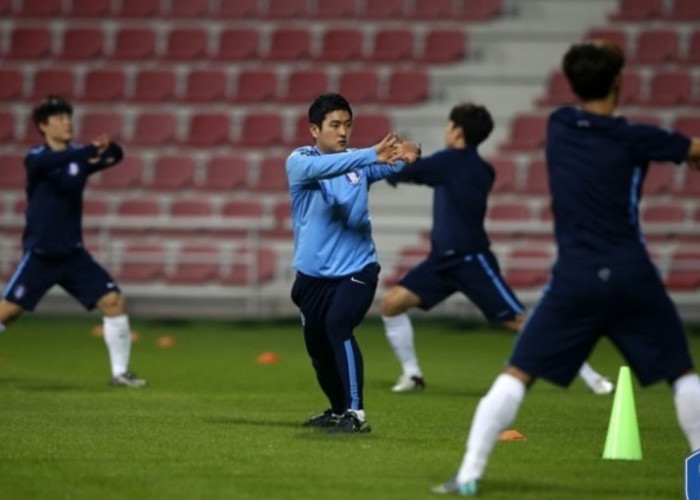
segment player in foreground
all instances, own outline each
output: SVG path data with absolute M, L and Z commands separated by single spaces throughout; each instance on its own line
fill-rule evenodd
M 33 121 L 45 140 L 45 144 L 30 149 L 24 160 L 27 178 L 26 191 L 27 196 L 26 223 L 23 238 L 23 257 L 7 284 L 0 302 L 0 333 L 25 310 L 32 311 L 50 288 L 58 284 L 90 311 L 96 306 L 103 316 L 104 339 L 108 350 L 112 372 L 111 385 L 125 387 L 140 387 L 146 384 L 144 380 L 136 378 L 129 370 L 131 342 L 129 322 L 125 307 L 125 301 L 113 279 L 92 257 L 84 247 L 82 235 L 82 196 L 89 175 L 114 165 L 122 159 L 122 149 L 105 135 L 98 136 L 89 145 L 80 147 L 72 143 L 72 105 L 58 96 L 48 96 L 33 109 Z
M 393 185 L 402 182 L 412 182 L 434 187 L 431 251 L 427 259 L 410 271 L 384 295 L 381 308 L 387 338 L 402 366 L 403 372 L 391 391 L 400 392 L 424 389 L 425 383 L 415 352 L 411 320 L 406 312 L 413 307 L 429 310 L 456 292 L 461 292 L 479 308 L 488 320 L 517 332 L 522 327 L 524 307 L 501 276 L 498 263 L 490 248 L 490 242 L 484 227 L 488 196 L 494 182 L 495 174 L 493 167 L 482 159 L 478 151 L 479 145 L 488 138 L 493 128 L 492 117 L 485 107 L 469 103 L 456 106 L 451 110 L 445 132 L 445 144 L 446 148 L 409 166 L 387 179 Z M 579 373 L 590 389 L 597 394 L 609 394 L 615 388 L 611 382 L 584 363 Z
M 360 324 L 371 304 L 375 293 L 380 268 L 372 239 L 368 207 L 368 191 L 371 183 L 385 178 L 403 166 L 397 160 L 416 161 L 419 146 L 403 141 L 391 133 L 372 148 L 348 150 L 352 132 L 352 110 L 347 100 L 338 94 L 324 94 L 313 101 L 308 112 L 309 128 L 316 145 L 297 148 L 287 159 L 286 168 L 292 202 L 292 215 L 295 248 L 293 266 L 298 271 L 291 293 L 292 300 L 300 308 L 306 346 L 320 386 L 330 402 L 330 409 L 304 422 L 303 426 L 325 428 L 333 432 L 361 433 L 371 431 L 365 415 L 363 399 L 363 359 L 352 329 Z
M 665 379 L 672 387 L 678 421 L 692 451 L 700 449 L 700 379 L 696 373 L 680 319 L 646 250 L 639 223 L 638 208 L 643 180 L 650 161 L 688 162 L 691 169 L 700 167 L 700 141 L 648 125 L 630 125 L 624 118 L 613 116 L 618 100 L 624 56 L 617 46 L 603 42 L 588 42 L 573 45 L 564 56 L 563 68 L 572 89 L 580 100 L 580 107 L 563 107 L 553 112 L 549 119 L 546 151 L 558 253 L 551 283 L 520 334 L 507 367 L 478 404 L 468 436 L 464 458 L 456 476 L 432 489 L 432 493 L 474 496 L 500 432 L 513 422 L 529 386 L 540 376 L 560 386 L 567 386 L 602 335 L 607 335 L 624 356 L 643 387 Z

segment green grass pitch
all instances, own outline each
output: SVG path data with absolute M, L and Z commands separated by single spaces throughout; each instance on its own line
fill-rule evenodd
M 27 316 L 7 330 L 0 341 L 0 498 L 8 500 L 31 499 L 428 499 L 427 488 L 451 476 L 461 460 L 468 424 L 476 404 L 502 366 L 514 338 L 510 334 L 479 325 L 423 320 L 416 322 L 416 341 L 429 388 L 422 394 L 392 394 L 388 390 L 400 372 L 377 320 L 368 320 L 356 331 L 364 353 L 366 409 L 373 431 L 370 435 L 334 436 L 299 427 L 301 420 L 327 407 L 304 350 L 300 327 L 293 322 L 263 323 L 197 322 L 175 323 L 134 321 L 132 327 L 142 335 L 133 350 L 132 367 L 151 382 L 146 389 L 109 389 L 106 358 L 103 342 L 90 335 L 96 318 L 67 319 Z M 644 457 L 641 462 L 607 461 L 601 458 L 613 398 L 592 395 L 578 379 L 568 391 L 540 382 L 530 391 L 515 425 L 529 440 L 498 444 L 482 486 L 482 498 L 530 500 L 542 499 L 677 500 L 683 497 L 683 462 L 688 450 L 673 411 L 671 391 L 663 384 L 635 393 Z M 607 341 L 602 341 L 591 359 L 594 367 L 615 378 L 622 359 Z M 257 365 L 256 356 L 265 350 L 279 353 L 280 364 Z M 177 340 L 175 348 L 158 348 L 156 338 L 167 333 Z M 689 336 L 696 359 L 700 349 L 700 335 Z

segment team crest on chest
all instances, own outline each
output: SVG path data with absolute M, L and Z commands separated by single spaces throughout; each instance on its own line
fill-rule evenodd
M 79 171 L 79 166 L 77 163 L 73 162 L 72 161 L 69 165 L 69 175 L 74 176 L 78 175 Z
M 346 172 L 345 176 L 350 185 L 355 185 L 359 184 L 361 180 L 361 176 L 358 172 L 352 171 L 347 173 Z

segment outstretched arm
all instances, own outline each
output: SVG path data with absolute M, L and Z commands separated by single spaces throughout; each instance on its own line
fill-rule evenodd
M 61 167 L 67 163 L 73 161 L 86 161 L 98 154 L 97 148 L 93 144 L 76 149 L 61 151 L 52 151 L 47 147 L 34 149 L 29 152 L 24 161 L 27 172 L 28 178 L 34 178 L 34 177 L 47 174 Z
M 115 165 L 123 159 L 123 150 L 117 143 L 111 142 L 106 137 L 106 143 L 100 153 L 100 148 L 98 148 L 98 155 L 88 160 L 89 166 L 89 172 L 92 173 L 108 168 Z

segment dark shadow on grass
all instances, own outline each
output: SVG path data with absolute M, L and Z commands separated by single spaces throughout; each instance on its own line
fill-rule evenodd
M 205 423 L 215 425 L 250 425 L 262 427 L 300 428 L 300 422 L 294 422 L 277 420 L 277 421 L 268 419 L 264 420 L 262 419 L 258 420 L 238 417 L 206 417 L 202 419 Z
M 467 388 L 460 390 L 433 385 L 429 385 L 425 390 L 415 391 L 409 391 L 401 393 L 395 393 L 395 397 L 421 397 L 424 395 L 443 397 L 471 397 L 480 398 L 489 390 L 487 385 L 483 389 Z M 390 393 L 395 381 L 388 381 L 374 380 L 365 382 L 365 387 L 375 390 Z

